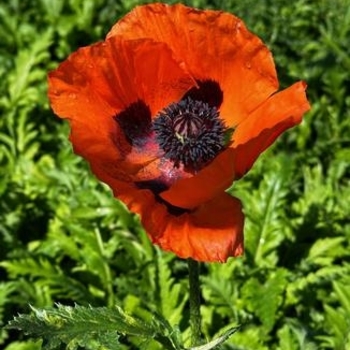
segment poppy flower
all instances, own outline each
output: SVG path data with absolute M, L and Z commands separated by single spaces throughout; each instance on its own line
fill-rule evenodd
M 244 217 L 240 201 L 224 192 L 232 183 L 242 177 L 252 166 L 258 157 L 285 130 L 301 122 L 302 116 L 309 108 L 305 93 L 305 83 L 299 82 L 278 93 L 278 81 L 271 53 L 259 38 L 248 31 L 243 22 L 232 14 L 216 11 L 195 9 L 181 5 L 168 5 L 155 3 L 137 7 L 114 25 L 104 41 L 77 50 L 55 70 L 49 73 L 49 97 L 52 108 L 57 115 L 69 120 L 71 128 L 70 138 L 75 152 L 87 160 L 96 176 L 111 187 L 115 196 L 126 204 L 131 211 L 138 214 L 147 233 L 154 244 L 183 258 L 192 258 L 199 261 L 226 261 L 228 257 L 242 255 Z

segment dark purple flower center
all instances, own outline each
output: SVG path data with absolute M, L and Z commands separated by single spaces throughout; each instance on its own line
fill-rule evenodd
M 156 135 L 156 139 L 160 147 L 164 152 L 164 157 L 172 161 L 175 167 L 179 167 L 181 164 L 186 168 L 195 170 L 199 170 L 214 158 L 225 147 L 225 136 L 227 129 L 222 121 L 219 117 L 219 113 L 216 107 L 212 107 L 207 103 L 191 99 L 192 98 L 188 97 L 179 102 L 171 104 L 158 114 L 153 122 L 153 129 Z

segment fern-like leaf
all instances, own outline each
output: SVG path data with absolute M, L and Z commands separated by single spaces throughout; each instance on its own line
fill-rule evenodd
M 250 308 L 259 318 L 267 331 L 270 331 L 276 322 L 276 313 L 282 301 L 282 293 L 284 292 L 287 282 L 287 271 L 283 269 L 279 269 L 274 273 L 272 273 L 266 283 L 262 284 L 255 278 L 251 278 L 246 284 L 243 290 L 244 294 L 250 302 Z
M 182 290 L 180 283 L 176 283 L 174 278 L 171 275 L 171 271 L 169 266 L 164 259 L 165 255 L 159 250 L 157 250 L 157 281 L 159 292 L 160 312 L 169 322 L 172 325 L 179 324 L 183 310 L 186 300 L 186 294 Z
M 32 307 L 33 314 L 29 315 L 20 315 L 12 320 L 6 328 L 20 330 L 34 338 L 43 338 L 43 348 L 48 350 L 57 348 L 62 343 L 67 345 L 68 349 L 78 349 L 79 346 L 89 349 L 96 349 L 101 346 L 110 349 L 119 349 L 119 335 L 135 335 L 146 338 L 153 338 L 156 332 L 155 328 L 125 313 L 118 306 L 112 309 L 104 308 L 97 308 L 78 306 L 71 307 L 58 304 L 56 309 L 52 309 L 40 310 Z

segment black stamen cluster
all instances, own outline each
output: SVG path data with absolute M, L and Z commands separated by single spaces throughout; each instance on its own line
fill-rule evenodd
M 179 102 L 171 104 L 158 114 L 153 123 L 153 129 L 156 135 L 156 139 L 160 147 L 164 152 L 164 156 L 174 162 L 174 166 L 179 167 L 181 163 L 186 168 L 195 170 L 199 170 L 210 161 L 224 148 L 226 127 L 223 122 L 219 117 L 219 113 L 215 107 L 211 107 L 205 102 L 193 100 L 189 97 Z

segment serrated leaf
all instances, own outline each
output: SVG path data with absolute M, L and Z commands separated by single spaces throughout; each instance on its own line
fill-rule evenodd
M 334 334 L 336 339 L 338 340 L 338 342 L 345 338 L 344 337 L 349 334 L 348 333 L 349 326 L 346 319 L 344 315 L 337 310 L 327 305 L 325 305 L 326 316 L 326 320 L 328 325 L 330 328 L 330 332 Z
M 287 319 L 287 323 L 282 326 L 278 332 L 280 349 L 287 350 L 301 350 L 299 349 L 308 350 L 316 350 L 320 348 L 314 343 L 309 341 L 308 336 L 309 338 L 309 333 L 307 328 L 294 319 L 291 320 Z
M 328 238 L 319 239 L 314 243 L 309 252 L 307 259 L 315 263 L 321 263 L 325 258 L 329 265 L 332 260 L 338 256 L 343 254 L 344 250 L 342 244 L 346 239 L 343 237 L 331 237 L 333 238 L 326 237 Z M 325 263 L 321 265 L 326 265 Z
M 347 315 L 348 314 L 349 316 L 349 324 L 350 322 L 350 294 L 349 285 L 345 285 L 335 281 L 334 283 L 333 281 L 333 286 L 339 300 Z
M 247 234 L 245 238 L 246 253 L 252 264 L 259 266 L 275 266 L 277 262 L 278 257 L 276 249 L 285 237 L 288 231 L 288 227 L 285 216 L 286 196 L 288 192 L 292 169 L 291 161 L 285 156 L 275 157 L 274 162 L 267 161 L 265 165 L 266 169 L 263 180 L 260 183 L 258 189 L 248 189 L 239 194 L 239 197 L 243 199 L 246 207 L 250 209 L 246 213 L 247 218 L 245 231 Z M 266 164 L 270 164 L 269 168 Z
M 31 307 L 34 313 L 30 315 L 20 315 L 10 322 L 6 328 L 20 330 L 34 338 L 42 338 L 44 342 L 43 345 L 44 349 L 53 349 L 62 343 L 67 345 L 69 349 L 76 349 L 80 346 L 90 348 L 94 344 L 99 344 L 115 350 L 119 344 L 118 339 L 121 334 L 136 335 L 140 337 L 151 338 L 155 335 L 156 331 L 152 326 L 141 321 L 125 313 L 118 306 L 112 309 L 104 308 L 96 308 L 79 306 L 71 307 L 58 304 L 56 309 L 44 309 L 42 310 Z
M 164 256 L 160 250 L 157 250 L 157 267 L 156 271 L 157 285 L 157 289 L 159 289 L 159 294 L 160 312 L 163 317 L 168 320 L 171 325 L 175 325 L 179 323 L 182 315 L 186 300 L 186 293 L 183 292 L 180 283 L 176 283 L 174 278 L 171 275 L 171 271 L 168 264 L 166 262 Z
M 288 350 L 299 350 L 298 344 L 296 339 L 289 326 L 288 325 L 284 325 L 278 332 L 279 342 L 281 349 Z
M 257 315 L 265 327 L 266 331 L 270 331 L 274 325 L 277 319 L 276 314 L 279 306 L 282 301 L 282 294 L 284 291 L 287 284 L 287 271 L 280 269 L 270 275 L 269 279 L 263 284 L 261 283 L 255 278 L 250 279 L 246 284 L 243 290 L 244 295 L 246 296 L 250 303 L 250 310 Z
M 42 276 L 49 276 L 57 274 L 59 272 L 56 266 L 54 266 L 46 259 L 40 257 L 37 261 L 33 258 L 25 258 L 21 259 L 7 261 L 0 262 L 0 266 L 6 268 L 11 277 L 12 276 L 15 277 L 23 275 Z

